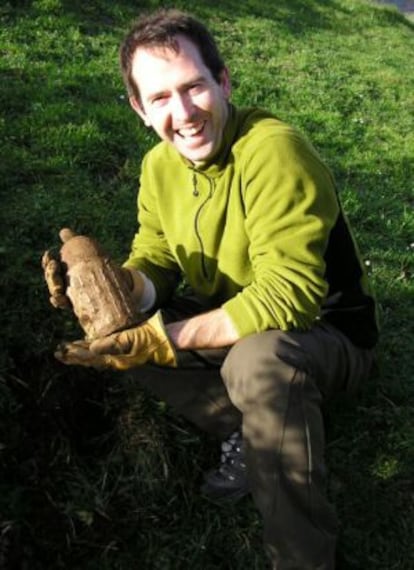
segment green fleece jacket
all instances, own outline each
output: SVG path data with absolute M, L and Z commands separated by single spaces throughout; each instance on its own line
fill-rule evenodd
M 138 205 L 138 231 L 134 238 L 130 255 L 125 265 L 142 270 L 155 284 L 158 306 L 166 303 L 173 293 L 179 279 L 182 275 L 207 309 L 223 307 L 241 336 L 270 329 L 309 329 L 317 319 L 326 318 L 348 335 L 356 345 L 370 347 L 375 344 L 377 335 L 374 301 L 368 291 L 365 274 L 338 200 L 331 174 L 321 161 L 313 147 L 294 129 L 268 113 L 255 109 L 238 109 L 231 105 L 220 151 L 211 162 L 196 167 L 179 155 L 172 145 L 161 141 L 143 159 Z

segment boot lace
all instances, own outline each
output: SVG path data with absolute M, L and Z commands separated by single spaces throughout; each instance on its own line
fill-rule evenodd
M 246 471 L 246 466 L 244 457 L 242 436 L 240 432 L 236 431 L 226 440 L 221 445 L 221 454 L 219 471 L 223 476 L 232 481 L 236 479 L 236 475 L 242 471 Z

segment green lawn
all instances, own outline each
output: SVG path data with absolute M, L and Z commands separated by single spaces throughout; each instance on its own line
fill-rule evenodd
M 58 243 L 58 230 L 65 225 L 97 237 L 119 262 L 126 256 L 136 223 L 135 205 L 140 159 L 155 141 L 130 111 L 118 69 L 117 49 L 126 29 L 141 9 L 164 5 L 188 8 L 205 20 L 216 35 L 231 70 L 236 104 L 265 106 L 309 136 L 334 172 L 346 211 L 353 225 L 379 301 L 382 331 L 377 368 L 356 402 L 339 400 L 327 414 L 329 490 L 342 522 L 338 570 L 410 570 L 414 568 L 413 521 L 414 430 L 413 426 L 414 256 L 414 24 L 393 9 L 358 0 L 241 0 L 160 2 L 155 0 L 13 0 L 0 5 L 0 131 L 1 135 L 0 188 L 1 194 L 0 293 L 0 568 L 7 570 L 259 570 L 264 569 L 259 518 L 249 498 L 235 506 L 217 507 L 199 496 L 201 473 L 218 458 L 218 445 L 157 402 L 111 375 L 65 368 L 53 359 L 53 349 L 62 338 L 74 338 L 81 333 L 71 316 L 51 309 L 39 267 L 43 250 Z

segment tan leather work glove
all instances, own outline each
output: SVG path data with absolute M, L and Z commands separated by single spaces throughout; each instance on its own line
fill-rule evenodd
M 58 258 L 54 257 L 50 250 L 47 250 L 42 257 L 42 268 L 44 272 L 44 276 L 49 292 L 50 297 L 49 298 L 50 303 L 56 308 L 64 309 L 71 306 L 70 300 L 65 293 L 66 288 L 65 284 L 64 271 L 63 267 Z
M 64 343 L 58 347 L 55 357 L 64 364 L 72 364 L 103 369 L 112 369 L 122 371 L 148 363 L 171 367 L 177 367 L 177 359 L 175 350 L 165 331 L 160 310 L 149 319 L 139 326 L 125 330 L 91 342 L 85 341 L 79 341 Z
M 49 291 L 50 299 L 50 303 L 56 308 L 64 309 L 72 306 L 69 298 L 66 294 L 66 268 L 64 263 L 60 260 L 60 255 L 49 250 L 43 253 L 41 263 L 45 280 Z M 132 269 L 121 267 L 121 272 L 125 279 L 127 286 L 139 305 L 144 289 L 144 281 L 139 271 Z M 69 229 L 65 228 L 58 233 L 63 244 L 78 234 Z

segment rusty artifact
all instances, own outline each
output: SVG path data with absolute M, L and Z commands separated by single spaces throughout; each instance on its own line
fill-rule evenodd
M 90 340 L 106 336 L 112 333 L 135 325 L 142 320 L 124 274 L 125 270 L 113 263 L 97 242 L 93 239 L 86 236 L 74 234 L 71 230 L 65 228 L 60 231 L 59 235 L 63 243 L 60 252 L 61 261 L 66 267 L 66 294 L 72 303 L 74 312 L 78 319 L 80 325 L 86 334 L 86 338 Z

